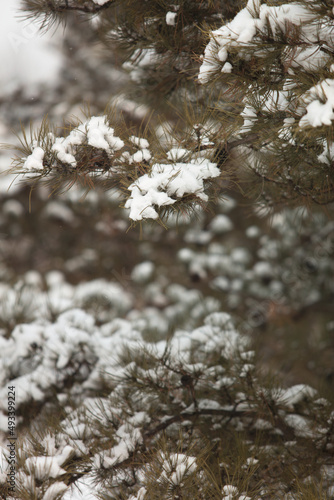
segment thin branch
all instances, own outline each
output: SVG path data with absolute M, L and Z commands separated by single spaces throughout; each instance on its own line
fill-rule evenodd
M 56 6 L 50 5 L 51 10 L 54 12 L 74 11 L 78 11 L 86 13 L 93 14 L 97 13 L 110 7 L 112 0 L 102 5 L 89 6 L 85 5 L 70 5 L 68 4 L 68 0 L 65 0 L 65 3 Z
M 200 416 L 210 415 L 213 416 L 218 415 L 216 416 L 234 417 L 238 417 L 245 416 L 246 413 L 249 413 L 250 410 L 244 411 L 231 410 L 219 409 L 204 409 L 191 412 L 183 412 L 168 419 L 162 422 L 152 429 L 147 431 L 144 435 L 145 438 L 149 438 L 155 435 L 159 432 L 164 430 L 174 423 L 192 418 L 196 418 Z
M 45 0 L 45 4 L 44 9 L 48 9 L 49 12 L 54 13 L 63 13 L 67 11 L 77 11 L 86 13 L 91 14 L 95 14 L 110 7 L 113 0 L 110 0 L 106 3 L 102 5 L 96 5 L 98 4 L 90 5 L 84 4 L 79 5 L 75 3 L 69 3 L 69 0 L 64 0 L 63 2 L 55 3 L 54 0 Z M 25 10 L 29 9 L 29 3 L 25 8 Z

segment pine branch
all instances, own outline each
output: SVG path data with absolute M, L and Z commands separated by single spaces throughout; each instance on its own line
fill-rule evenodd
M 76 11 L 91 14 L 96 14 L 100 12 L 109 8 L 113 2 L 113 0 L 110 0 L 102 5 L 99 5 L 89 0 L 83 3 L 79 3 L 75 0 L 24 0 L 23 4 L 22 9 L 29 12 L 44 13 L 59 13 L 61 14 L 67 11 Z
M 218 409 L 203 409 L 192 412 L 186 411 L 172 417 L 159 424 L 155 427 L 147 431 L 144 435 L 146 438 L 150 438 L 154 436 L 158 433 L 165 430 L 174 423 L 181 422 L 184 420 L 195 418 L 195 419 L 202 416 L 220 416 L 227 417 L 231 418 L 244 416 L 249 414 L 249 410 L 245 411 L 230 410 Z

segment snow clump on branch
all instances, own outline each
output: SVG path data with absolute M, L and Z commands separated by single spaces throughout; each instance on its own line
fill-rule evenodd
M 57 166 L 65 172 L 70 171 L 83 173 L 104 175 L 116 174 L 126 169 L 126 182 L 130 185 L 126 186 L 126 195 L 125 208 L 130 209 L 129 218 L 135 221 L 151 218 L 156 220 L 159 216 L 158 208 L 173 204 L 186 196 L 192 196 L 204 202 L 208 201 L 208 196 L 204 191 L 206 181 L 220 176 L 220 171 L 216 164 L 197 152 L 191 152 L 182 148 L 172 148 L 166 152 L 166 163 L 156 163 L 147 139 L 131 136 L 126 139 L 127 144 L 121 139 L 114 135 L 114 129 L 109 126 L 106 116 L 94 116 L 87 121 L 71 130 L 67 137 L 55 137 L 53 133 L 48 133 L 43 141 L 36 139 L 32 141 L 30 148 L 32 152 L 29 156 L 22 158 L 24 172 L 48 173 Z M 94 163 L 90 167 L 88 158 L 82 155 L 88 146 L 95 148 L 99 153 L 97 158 L 101 158 L 100 151 L 105 152 L 108 157 L 102 157 L 101 162 L 93 159 Z
M 92 117 L 87 121 L 71 131 L 71 133 L 65 138 L 61 137 L 56 139 L 52 149 L 56 154 L 59 160 L 74 167 L 76 166 L 75 147 L 81 145 L 87 140 L 88 145 L 100 149 L 104 150 L 109 154 L 119 150 L 124 146 L 124 142 L 119 138 L 114 136 L 114 129 L 107 125 L 105 116 L 98 117 Z
M 128 188 L 131 192 L 131 197 L 126 201 L 125 208 L 130 208 L 130 219 L 137 221 L 146 218 L 157 219 L 159 215 L 154 206 L 160 207 L 173 204 L 180 198 L 187 195 L 196 195 L 201 201 L 207 201 L 208 197 L 204 192 L 204 180 L 220 176 L 220 171 L 215 164 L 206 159 L 201 158 L 191 160 L 190 163 L 162 164 L 157 164 L 153 165 L 150 175 L 146 174 L 140 177 L 132 184 Z
M 75 169 L 77 165 L 77 160 L 76 155 L 80 146 L 86 144 L 95 148 L 106 151 L 109 156 L 115 152 L 123 148 L 124 142 L 118 137 L 114 136 L 114 129 L 108 125 L 106 116 L 93 117 L 88 120 L 72 130 L 67 137 L 55 137 L 53 133 L 48 133 L 45 140 L 45 144 L 38 144 L 36 140 L 32 141 L 32 153 L 24 159 L 23 170 L 34 171 L 39 171 L 48 166 L 55 166 L 57 161 L 69 165 Z M 53 163 L 50 165 L 43 161 L 47 151 L 55 157 Z
M 301 36 L 306 46 L 293 52 L 291 67 L 298 67 L 304 64 L 308 67 L 309 63 L 309 57 L 312 53 L 312 65 L 323 66 L 330 56 L 326 56 L 312 45 L 319 40 L 320 35 L 313 25 L 315 15 L 307 7 L 295 2 L 278 6 L 260 5 L 260 0 L 249 0 L 246 7 L 239 12 L 231 22 L 212 32 L 211 39 L 205 50 L 204 59 L 199 72 L 199 82 L 207 83 L 212 73 L 221 67 L 221 63 L 225 63 L 221 69 L 222 73 L 230 73 L 234 67 L 227 61 L 229 57 L 229 49 L 238 49 L 240 56 L 249 61 L 250 57 L 247 47 L 250 43 L 260 41 L 257 37 L 267 33 L 269 27 L 274 37 L 279 32 L 286 32 L 293 26 L 300 27 L 302 31 Z M 321 31 L 325 41 L 332 36 L 324 24 Z M 254 50 L 253 56 L 261 57 L 261 50 Z M 285 56 L 290 59 L 292 54 L 290 53 Z
M 331 17 L 325 16 L 320 20 L 309 5 L 296 2 L 275 6 L 261 5 L 261 0 L 249 0 L 246 7 L 239 12 L 232 21 L 212 32 L 210 41 L 206 47 L 202 64 L 199 71 L 198 79 L 200 83 L 204 84 L 208 83 L 216 72 L 231 73 L 236 70 L 235 55 L 248 64 L 254 57 L 262 59 L 267 50 L 274 50 L 274 45 L 271 40 L 272 47 L 264 47 L 264 40 L 268 37 L 278 42 L 283 38 L 288 40 L 278 59 L 284 68 L 286 82 L 281 91 L 275 91 L 278 110 L 285 110 L 289 107 L 300 115 L 306 113 L 299 121 L 299 127 L 311 126 L 316 127 L 323 125 L 331 126 L 334 117 L 333 80 L 321 78 L 321 71 L 326 67 L 330 60 L 330 48 L 333 44 L 334 36 Z M 297 71 L 307 73 L 312 73 L 314 82 L 314 73 L 319 72 L 319 83 L 300 96 L 294 91 L 296 85 L 293 80 Z M 263 102 L 263 111 L 274 111 L 268 108 L 268 100 L 259 94 L 259 100 Z M 251 85 L 253 99 L 257 89 Z M 245 100 L 246 109 L 254 108 Z M 248 127 L 248 115 L 243 126 Z M 256 121 L 256 114 L 253 115 L 252 122 Z M 246 127 L 240 131 L 246 132 Z M 297 101 L 300 106 L 296 106 Z

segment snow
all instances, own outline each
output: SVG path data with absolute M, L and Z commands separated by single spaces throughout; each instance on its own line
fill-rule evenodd
M 167 158 L 172 161 L 177 161 L 184 158 L 184 157 L 188 155 L 190 151 L 186 149 L 182 148 L 175 148 L 177 147 L 170 149 L 167 153 Z
M 239 115 L 245 120 L 238 133 L 245 133 L 251 130 L 258 118 L 258 112 L 272 113 L 285 111 L 300 114 L 299 124 L 300 128 L 331 126 L 334 119 L 334 80 L 330 78 L 323 79 L 322 73 L 330 61 L 330 56 L 322 47 L 331 47 L 334 41 L 334 33 L 330 17 L 323 16 L 320 23 L 315 10 L 306 3 L 293 2 L 276 6 L 268 5 L 258 0 L 249 0 L 246 7 L 237 14 L 232 21 L 211 33 L 211 38 L 205 50 L 202 64 L 199 71 L 198 79 L 201 84 L 208 83 L 215 73 L 231 73 L 234 69 L 229 57 L 233 53 L 248 63 L 251 57 L 264 58 L 266 51 L 272 50 L 269 41 L 264 49 L 259 46 L 268 35 L 279 41 L 281 34 L 287 35 L 287 42 L 281 56 L 281 64 L 287 64 L 286 81 L 281 91 L 268 89 L 265 95 L 261 95 L 254 86 L 251 99 L 245 98 L 243 111 Z M 311 82 L 318 75 L 319 82 L 302 93 L 298 93 L 294 76 L 300 71 L 309 73 Z M 290 129 L 294 119 L 288 116 L 284 121 L 284 126 L 279 133 L 280 137 L 289 143 L 295 144 Z M 293 26 L 298 28 L 298 44 L 289 45 L 289 34 Z M 255 102 L 260 106 L 255 110 Z
M 289 106 L 288 95 L 288 91 L 279 91 L 273 90 L 275 91 L 270 91 L 266 94 L 264 102 L 262 106 L 262 109 L 267 112 L 273 112 L 276 110 L 282 111 L 286 110 Z
M 44 151 L 41 147 L 37 147 L 35 148 L 34 148 L 31 154 L 27 157 L 25 161 L 24 168 L 28 170 L 42 170 L 44 169 L 43 160 L 45 152 Z
M 109 2 L 111 1 L 109 0 L 93 0 L 94 3 L 100 6 L 104 5 Z
M 273 276 L 272 267 L 270 263 L 268 262 L 263 261 L 259 261 L 254 265 L 253 270 L 256 276 L 260 278 L 269 278 Z
M 256 226 L 249 226 L 246 230 L 246 232 L 245 233 L 248 238 L 256 238 L 260 236 L 261 232 L 261 230 Z
M 190 263 L 194 256 L 194 252 L 191 250 L 187 248 L 182 248 L 178 253 L 178 257 L 180 261 L 186 263 Z
M 72 130 L 66 138 L 62 137 L 55 138 L 51 150 L 55 152 L 59 160 L 72 166 L 72 167 L 76 167 L 77 163 L 75 156 L 76 152 L 76 147 L 84 144 L 87 140 L 87 144 L 93 147 L 104 150 L 110 155 L 115 152 L 123 148 L 124 142 L 118 137 L 114 136 L 114 129 L 107 124 L 107 116 L 94 116 L 85 122 Z
M 120 313 L 128 311 L 132 305 L 132 300 L 119 283 L 109 282 L 104 279 L 98 279 L 87 282 L 80 283 L 76 288 L 74 295 L 74 303 L 80 307 L 82 307 L 94 300 L 101 299 L 108 304 L 108 307 L 113 308 Z
M 120 441 L 103 455 L 103 463 L 104 467 L 109 468 L 116 464 L 126 460 L 139 444 L 143 442 L 142 435 L 139 429 L 133 426 L 129 423 L 125 424 L 119 427 L 114 437 Z
M 145 487 L 141 487 L 138 491 L 136 496 L 132 496 L 128 499 L 131 500 L 144 500 L 145 496 L 147 491 Z
M 231 359 L 238 355 L 248 347 L 248 341 L 246 337 L 241 337 L 234 327 L 231 318 L 228 314 L 216 312 L 211 314 L 205 318 L 204 325 L 192 331 L 191 334 L 181 331 L 177 331 L 170 343 L 171 352 L 179 353 L 179 355 L 183 355 L 183 364 L 192 348 L 196 350 L 197 361 L 204 361 L 211 352 L 220 352 L 222 356 L 227 359 Z
M 306 106 L 306 114 L 300 119 L 299 124 L 302 127 L 310 126 L 314 127 L 327 126 L 331 126 L 334 119 L 334 79 L 325 79 L 310 89 L 303 97 L 304 102 L 308 103 Z
M 139 151 L 138 151 L 132 155 L 132 157 L 133 161 L 137 162 L 148 161 L 151 159 L 151 154 L 148 149 L 143 149 Z
M 228 313 L 218 312 L 217 313 L 213 313 L 206 317 L 204 323 L 206 325 L 208 325 L 221 328 L 225 330 L 234 330 L 234 326 L 232 318 Z
M 86 128 L 87 132 L 87 138 L 88 144 L 92 146 L 109 152 L 111 150 L 116 151 L 120 149 L 124 146 L 124 142 L 120 139 L 114 136 L 114 129 L 108 126 L 106 122 L 107 120 L 106 116 L 100 116 L 98 117 L 92 117 L 84 124 L 77 129 L 80 130 Z
M 61 482 L 55 482 L 46 490 L 44 495 L 41 500 L 53 500 L 57 498 L 61 494 L 65 492 L 68 488 L 68 487 L 65 483 Z
M 224 198 L 220 199 L 218 203 L 219 209 L 224 213 L 228 213 L 232 211 L 236 206 L 236 201 L 232 198 L 229 196 L 224 194 Z
M 249 467 L 253 466 L 259 463 L 259 460 L 254 458 L 255 457 L 248 457 L 246 460 L 246 466 Z
M 230 288 L 231 287 L 229 279 L 223 276 L 218 276 L 212 280 L 211 284 L 214 289 L 216 288 L 224 292 L 227 292 Z
M 296 436 L 305 437 L 314 437 L 316 432 L 312 430 L 310 420 L 303 416 L 296 414 L 289 414 L 284 417 L 285 423 L 294 430 Z
M 56 457 L 50 456 L 42 456 L 38 457 L 31 457 L 27 458 L 25 462 L 25 466 L 29 473 L 34 475 L 38 480 L 44 480 L 50 477 L 55 478 L 63 474 L 66 474 L 66 471 L 59 466 L 58 461 Z
M 68 224 L 73 225 L 75 222 L 75 217 L 72 209 L 67 206 L 63 203 L 56 201 L 50 201 L 46 206 L 43 211 L 43 215 L 47 217 L 52 219 L 52 218 L 60 220 Z
M 168 455 L 161 453 L 161 456 L 163 460 L 162 467 L 163 471 L 158 480 L 158 482 L 162 482 L 167 481 L 175 485 L 180 485 L 180 484 L 185 476 L 195 471 L 197 467 L 196 458 L 192 457 L 179 453 Z
M 37 273 L 23 276 L 28 292 L 22 294 L 24 304 L 28 305 L 28 296 L 32 301 L 32 323 L 18 326 L 13 330 L 10 337 L 0 337 L 2 355 L 0 365 L 1 386 L 12 382 L 18 389 L 18 406 L 31 400 L 43 401 L 58 388 L 64 392 L 63 384 L 73 368 L 78 370 L 85 365 L 77 386 L 59 395 L 59 401 L 64 405 L 68 395 L 83 394 L 101 387 L 101 372 L 121 377 L 124 369 L 117 358 L 125 346 L 129 348 L 147 346 L 140 332 L 147 333 L 148 327 L 154 329 L 164 338 L 177 317 L 188 316 L 186 322 L 196 321 L 197 315 L 210 306 L 196 291 L 175 286 L 167 289 L 157 281 L 150 289 L 143 289 L 143 293 L 156 297 L 160 294 L 162 304 L 171 303 L 162 313 L 157 307 L 133 312 L 124 318 L 111 319 L 118 314 L 125 314 L 133 305 L 132 298 L 117 284 L 102 280 L 81 283 L 77 286 L 66 284 L 63 275 L 56 272 L 47 276 L 47 292 L 42 291 L 44 284 L 42 276 Z M 230 376 L 219 377 L 219 366 L 208 367 L 210 358 L 224 357 L 229 361 L 236 361 L 234 368 L 241 376 L 254 366 L 250 364 L 239 365 L 240 360 L 251 361 L 254 353 L 246 350 L 250 344 L 239 335 L 229 315 L 219 312 L 206 317 L 204 325 L 192 331 L 178 329 L 170 342 L 163 340 L 151 348 L 153 356 L 170 348 L 175 364 L 190 372 L 210 370 L 216 387 L 231 387 L 231 393 L 237 378 Z M 218 170 L 214 164 L 209 164 L 200 159 L 187 163 L 185 158 L 190 151 L 180 148 L 174 148 L 166 154 L 172 165 L 153 165 L 151 173 L 138 179 L 135 183 L 141 194 L 134 195 L 130 188 L 132 200 L 144 197 L 145 188 L 152 196 L 150 207 L 155 215 L 158 203 L 153 199 L 165 194 L 171 205 L 186 194 L 199 194 L 205 201 L 204 180 L 215 177 Z M 232 250 L 229 258 L 230 248 L 215 244 L 209 256 L 184 248 L 179 253 L 180 260 L 189 264 L 189 269 L 200 269 L 205 275 L 205 268 L 231 270 L 231 278 L 219 277 L 221 285 L 242 292 L 246 272 L 243 266 L 250 263 L 249 251 L 241 248 Z M 63 138 L 57 143 L 58 154 L 76 163 L 76 147 L 84 141 L 91 146 L 112 153 L 122 148 L 124 143 L 107 124 L 105 117 L 93 117 L 90 121 L 78 127 L 68 142 Z M 95 459 L 103 458 L 102 464 L 109 467 L 127 458 L 142 441 L 141 428 L 149 417 L 145 412 L 138 412 L 124 421 L 120 420 L 112 437 L 111 448 Z M 74 446 L 68 445 L 58 451 L 54 437 L 46 436 L 41 443 L 47 456 L 27 458 L 27 471 L 41 479 L 51 477 L 58 478 L 65 472 L 62 466 L 74 452 Z M 162 455 L 161 481 L 169 481 L 172 486 L 180 485 L 185 476 L 196 471 L 196 459 L 179 454 Z M 299 385 L 281 392 L 278 401 L 284 406 L 293 406 L 316 394 L 309 386 Z M 70 500 L 95 498 L 93 479 L 89 475 L 75 482 L 81 487 L 81 494 L 73 485 L 64 497 Z M 134 268 L 131 277 L 139 285 L 159 275 L 160 266 L 154 274 L 154 264 L 146 260 Z M 86 449 L 81 439 L 91 435 L 91 428 L 79 419 L 73 418 L 66 434 Z M 144 139 L 133 136 L 130 140 L 132 150 L 139 148 L 131 157 L 134 162 L 150 161 L 149 143 Z M 311 436 L 309 421 L 297 415 L 288 415 L 285 421 L 299 436 Z M 43 169 L 44 149 L 37 145 L 26 160 L 26 170 L 39 170 Z M 208 226 L 214 234 L 222 234 L 234 226 L 226 215 L 217 215 Z M 3 284 L 0 296 L 9 302 L 9 318 L 17 304 L 18 292 Z M 58 480 L 39 496 L 48 500 L 65 493 L 66 485 Z M 44 214 L 60 215 L 64 221 L 73 222 L 73 211 L 62 210 L 60 206 L 49 204 Z M 250 271 L 260 279 L 271 274 L 269 262 L 262 261 L 256 263 Z M 106 304 L 108 322 L 100 326 L 104 318 L 94 311 L 95 317 L 81 308 L 92 310 L 103 300 Z M 207 243 L 212 237 L 211 232 L 195 229 L 196 237 L 187 235 L 188 241 Z M 264 102 L 264 107 L 270 112 L 276 99 L 284 108 L 284 94 L 271 94 Z M 164 370 L 148 369 L 142 371 L 152 379 L 166 381 Z M 212 399 L 201 399 L 198 408 L 221 409 L 220 403 Z M 234 498 L 239 492 L 233 485 L 226 485 L 223 489 L 224 498 Z M 89 405 L 92 416 L 106 418 L 102 410 L 98 413 L 98 402 L 90 400 Z M 326 103 L 319 100 L 318 88 L 310 97 L 320 105 L 329 104 L 331 89 L 326 90 Z M 141 488 L 131 500 L 144 500 L 146 488 Z M 257 419 L 254 428 L 268 429 L 268 422 Z M 15 206 L 3 210 L 19 216 L 23 209 Z M 4 413 L 0 413 L 0 426 L 5 430 L 7 421 Z M 329 106 L 320 112 L 322 124 L 329 111 Z M 256 237 L 260 231 L 256 228 L 248 232 L 248 237 Z M 308 124 L 313 125 L 310 108 L 307 108 Z M 232 65 L 226 61 L 222 69 L 233 71 Z M 2 390 L 0 400 L 4 402 L 6 394 Z M 251 120 L 251 110 L 243 118 Z M 58 318 L 51 321 L 50 311 Z M 213 308 L 219 309 L 220 305 L 215 302 Z M 242 494 L 238 500 L 249 498 Z M 49 300 L 50 312 L 46 306 Z M 114 415 L 118 415 L 116 406 Z
M 74 167 L 76 166 L 76 160 L 74 155 L 68 152 L 73 149 L 73 142 L 71 145 L 70 140 L 71 139 L 66 140 L 65 138 L 60 137 L 55 139 L 55 142 L 52 147 L 52 151 L 54 151 L 55 152 L 57 157 L 61 162 L 66 163 Z M 81 144 L 81 142 L 77 142 L 77 144 Z M 26 164 L 24 164 L 24 168 L 26 168 Z
M 154 358 L 170 349 L 174 367 L 180 366 L 189 373 L 201 372 L 216 390 L 234 385 L 236 380 L 227 365 L 239 375 L 252 366 L 248 364 L 255 354 L 249 350 L 249 340 L 238 333 L 229 314 L 220 312 L 211 314 L 205 318 L 204 325 L 194 330 L 177 330 L 170 341 L 162 340 L 156 344 L 145 342 L 135 327 L 134 315 L 128 320 L 119 318 L 100 326 L 93 316 L 77 307 L 61 313 L 53 323 L 40 317 L 40 324 L 18 325 L 9 340 L 4 338 L 3 358 L 0 373 L 5 375 L 17 371 L 19 376 L 13 380 L 19 392 L 18 409 L 23 399 L 27 401 L 35 396 L 28 392 L 33 384 L 47 396 L 51 388 L 61 387 L 71 365 L 78 367 L 83 360 L 87 361 L 88 368 L 83 377 L 85 381 L 79 383 L 81 392 L 102 387 L 101 373 L 115 374 L 120 382 L 124 373 L 126 377 L 136 372 L 139 377 L 169 383 L 168 377 L 175 377 L 163 366 L 138 366 L 133 359 L 125 369 L 118 358 L 124 346 L 130 350 L 147 348 Z M 134 410 L 125 419 L 117 405 L 110 405 L 110 398 L 87 398 L 77 412 L 72 410 L 62 424 L 67 439 L 59 448 L 55 437 L 46 434 L 40 444 L 47 456 L 27 458 L 26 469 L 30 475 L 23 478 L 24 484 L 34 486 L 34 476 L 43 480 L 53 477 L 59 480 L 43 492 L 45 498 L 50 500 L 58 493 L 63 495 L 64 500 L 97 499 L 99 491 L 93 488 L 92 478 L 88 475 L 76 481 L 78 488 L 72 486 L 66 491 L 60 476 L 65 473 L 63 466 L 72 455 L 80 456 L 78 447 L 88 451 L 82 441 L 96 437 L 94 427 L 90 425 L 90 418 L 97 420 L 101 426 L 116 421 L 109 450 L 106 445 L 93 456 L 93 466 L 111 468 L 130 457 L 143 440 L 142 430 L 152 417 L 141 400 L 140 411 L 135 411 L 137 395 L 130 400 Z M 173 487 L 181 485 L 187 475 L 197 473 L 196 458 L 179 453 L 171 454 L 163 453 L 160 461 L 161 470 L 155 464 L 160 485 Z M 173 298 L 177 306 L 186 304 L 198 310 L 204 300 L 196 290 L 187 290 L 179 285 L 172 285 L 165 294 L 169 300 Z M 95 284 L 83 283 L 77 287 L 70 287 L 72 297 L 76 297 L 75 288 L 85 287 L 82 295 L 89 305 L 90 299 L 89 291 L 102 294 L 108 282 L 96 279 Z M 293 416 L 284 420 L 296 434 L 306 437 L 311 436 L 310 424 Z M 235 409 L 234 405 L 223 406 L 209 394 L 207 399 L 198 399 L 198 408 L 229 411 Z M 311 392 L 303 386 L 296 386 L 284 393 L 280 401 L 298 402 L 301 394 L 307 395 Z M 61 273 L 53 272 L 48 275 L 48 285 L 60 288 L 66 284 Z M 222 489 L 223 499 L 248 498 L 244 495 L 234 491 L 232 485 L 228 484 Z M 237 410 L 250 410 L 249 405 L 243 403 L 244 395 L 239 393 Z M 142 488 L 130 498 L 145 499 L 146 489 Z M 109 396 L 122 396 L 123 388 L 120 383 Z M 38 274 L 31 277 L 31 286 L 39 287 L 40 281 Z M 266 428 L 266 421 L 255 423 L 256 428 Z M 167 308 L 165 312 L 166 317 L 173 318 L 174 312 Z M 255 459 L 249 459 L 244 465 L 248 467 L 255 465 Z M 194 411 L 189 405 L 184 411 L 186 421 L 188 412 Z M 60 394 L 59 401 L 64 404 L 66 394 Z M 26 382 L 26 387 L 19 384 L 20 375 Z M 211 360 L 220 359 L 218 366 L 210 364 Z M 153 318 L 154 307 L 145 313 Z M 31 343 L 38 344 L 32 356 Z M 178 307 L 178 315 L 185 314 L 183 309 Z M 74 395 L 79 388 L 75 387 L 69 394 Z M 139 319 L 143 317 L 143 311 L 137 311 Z M 5 401 L 5 393 L 1 393 L 0 401 Z M 138 266 L 146 265 L 152 263 L 145 261 Z M 301 430 L 304 423 L 308 426 Z M 139 391 L 138 398 L 143 398 Z
M 159 63 L 160 57 L 153 48 L 146 48 L 144 49 L 136 49 L 130 59 L 123 64 L 124 69 L 129 70 L 131 79 L 135 82 L 139 83 L 146 72 L 145 73 L 146 68 Z M 136 103 L 136 108 L 138 105 Z
M 231 259 L 234 264 L 242 264 L 247 265 L 245 264 L 249 263 L 251 257 L 249 252 L 246 248 L 240 247 L 235 247 L 231 252 Z
M 232 497 L 238 494 L 238 488 L 234 487 L 236 486 L 229 485 L 225 485 L 222 490 L 225 497 L 222 498 L 225 498 L 230 496 Z
M 324 141 L 324 145 L 323 152 L 318 156 L 318 160 L 319 162 L 324 163 L 328 165 L 331 165 L 334 159 L 334 143 L 327 143 L 327 141 Z
M 251 129 L 255 122 L 257 118 L 257 114 L 255 109 L 251 106 L 247 104 L 239 115 L 243 118 L 244 122 L 240 129 L 240 133 L 247 132 Z
M 83 477 L 77 480 L 74 485 L 71 486 L 64 495 L 62 500 L 99 500 L 100 496 L 96 486 L 95 479 L 92 475 L 88 474 Z
M 316 69 L 325 65 L 330 58 L 317 48 L 311 45 L 318 40 L 327 40 L 332 39 L 333 35 L 324 22 L 321 26 L 314 27 L 315 15 L 307 6 L 294 2 L 277 6 L 269 6 L 256 0 L 249 0 L 246 7 L 237 14 L 232 21 L 212 32 L 210 41 L 205 50 L 203 62 L 201 66 L 198 78 L 200 83 L 207 83 L 210 79 L 211 75 L 222 67 L 221 71 L 228 73 L 233 72 L 233 66 L 228 60 L 230 48 L 238 50 L 239 56 L 247 60 L 249 59 L 249 51 L 245 50 L 252 42 L 256 42 L 258 35 L 266 33 L 269 25 L 273 37 L 279 37 L 278 32 L 285 33 L 291 29 L 291 25 L 301 27 L 301 40 L 305 42 L 305 47 L 295 48 L 286 51 L 285 57 L 289 64 L 289 72 L 293 73 L 293 68 L 302 68 L 306 70 Z M 254 47 L 253 56 L 261 56 L 261 51 Z
M 217 401 L 213 400 L 206 399 L 202 399 L 199 401 L 198 408 L 201 410 L 218 410 L 222 409 L 222 407 Z
M 82 330 L 86 332 L 91 333 L 94 331 L 95 321 L 93 317 L 81 309 L 75 308 L 76 309 L 71 309 L 59 315 L 57 322 L 63 327 L 70 326 L 73 328 Z
M 9 449 L 4 447 L 0 446 L 0 483 L 5 482 L 7 478 L 6 473 L 7 469 L 9 466 L 8 462 L 9 454 Z M 7 416 L 6 417 L 6 424 L 7 424 L 5 428 L 8 429 L 8 425 Z
M 211 222 L 209 226 L 210 230 L 214 233 L 219 235 L 229 231 L 233 229 L 233 224 L 229 217 L 225 215 L 221 214 L 220 214 L 216 216 L 215 216 Z
M 170 26 L 175 26 L 176 22 L 177 13 L 173 12 L 168 12 L 166 15 L 166 24 Z
M 222 68 L 221 71 L 223 73 L 231 73 L 233 68 L 232 64 L 228 62 L 225 62 L 225 63 Z
M 316 390 L 309 386 L 304 384 L 298 384 L 280 392 L 279 398 L 279 402 L 283 402 L 285 404 L 289 406 L 293 406 L 301 402 L 305 398 L 314 398 L 317 394 Z
M 150 280 L 152 277 L 154 270 L 154 264 L 150 261 L 146 261 L 141 263 L 134 267 L 131 274 L 131 278 L 137 283 L 144 283 Z
M 193 160 L 189 163 L 163 164 L 153 164 L 150 174 L 145 174 L 139 178 L 127 188 L 131 193 L 130 198 L 126 201 L 125 208 L 130 209 L 129 217 L 135 221 L 147 218 L 157 219 L 159 215 L 154 207 L 161 207 L 174 204 L 179 199 L 186 195 L 194 194 L 200 199 L 204 201 L 209 200 L 204 191 L 204 181 L 211 178 L 218 177 L 220 172 L 216 165 L 205 159 L 198 158 Z
M 199 245 L 207 245 L 210 241 L 212 239 L 213 235 L 210 231 L 199 231 L 196 229 L 190 229 L 185 233 L 184 240 L 187 243 L 195 243 Z
M 149 147 L 149 143 L 146 139 L 140 138 L 136 136 L 131 136 L 129 139 L 132 143 L 142 149 L 148 149 Z
M 23 206 L 22 203 L 17 200 L 13 199 L 9 199 L 3 204 L 3 208 L 2 209 L 4 214 L 17 218 L 23 216 L 25 211 Z

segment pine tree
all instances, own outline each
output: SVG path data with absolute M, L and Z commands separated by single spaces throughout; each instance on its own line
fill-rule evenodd
M 101 117 L 88 118 L 85 123 L 72 127 L 60 136 L 46 123 L 22 149 L 26 159 L 19 158 L 16 164 L 17 171 L 34 174 L 35 178 L 51 178 L 57 190 L 57 181 L 98 178 L 121 191 L 132 220 L 163 217 L 165 213 L 208 201 L 203 189 L 212 184 L 218 189 L 209 189 L 210 195 L 223 190 L 221 180 L 239 183 L 243 189 L 266 204 L 327 205 L 333 201 L 332 146 L 332 27 L 333 14 L 330 2 L 300 2 L 263 4 L 250 0 L 237 15 L 238 2 L 178 2 L 148 1 L 139 5 L 135 2 L 94 2 L 26 0 L 24 7 L 31 17 L 40 17 L 44 29 L 54 22 L 65 20 L 67 12 L 75 11 L 98 16 L 96 36 L 100 36 L 111 55 L 116 49 L 134 82 L 131 95 L 152 106 L 153 114 L 175 122 L 177 115 L 186 115 L 187 119 L 179 120 L 176 136 L 169 147 L 150 135 L 148 129 L 141 130 L 138 138 L 117 121 L 111 108 Z M 187 165 L 191 165 L 197 181 L 190 184 Z M 201 53 L 209 36 L 202 61 Z
M 135 266 L 130 277 L 139 288 L 136 302 L 146 300 L 151 306 L 134 308 L 135 301 L 120 279 L 117 285 L 103 278 L 70 286 L 53 274 L 43 284 L 34 276 L 28 276 L 13 289 L 5 288 L 0 306 L 1 345 L 5 354 L 0 370 L 4 381 L 15 381 L 25 395 L 18 414 L 22 419 L 22 439 L 18 446 L 16 496 L 4 478 L 5 463 L 10 459 L 8 450 L 0 449 L 0 497 L 49 500 L 94 497 L 106 500 L 211 499 L 329 499 L 333 494 L 333 403 L 307 384 L 297 383 L 286 389 L 258 359 L 250 333 L 276 321 L 289 318 L 293 331 L 296 319 L 320 301 L 330 304 L 333 297 L 333 225 L 328 218 L 333 200 L 333 171 L 332 121 L 334 117 L 333 68 L 333 8 L 330 1 L 190 0 L 23 0 L 25 16 L 40 20 L 42 30 L 66 22 L 77 35 L 100 39 L 112 67 L 131 76 L 125 92 L 132 103 L 146 107 L 145 116 L 119 112 L 117 98 L 105 103 L 105 113 L 72 123 L 67 116 L 61 129 L 45 119 L 40 129 L 24 134 L 12 171 L 24 176 L 33 188 L 46 184 L 52 194 L 58 194 L 78 183 L 91 195 L 95 186 L 118 194 L 132 224 L 152 219 L 168 226 L 191 222 L 185 241 L 191 248 L 178 247 L 178 260 L 194 282 L 212 274 L 210 285 L 219 294 L 205 297 L 197 290 L 151 278 L 158 271 L 150 261 Z M 249 197 L 256 208 L 313 207 L 311 218 L 302 210 L 281 211 L 273 220 L 271 233 L 254 226 L 247 227 L 248 249 L 237 245 L 225 248 L 219 239 L 234 226 L 226 214 L 229 201 L 226 191 Z M 208 229 L 192 232 L 191 212 L 205 219 L 208 208 L 224 207 L 207 225 L 218 241 L 206 246 Z M 218 297 L 228 291 L 225 305 L 246 319 L 239 323 L 222 311 Z M 62 217 L 58 204 L 48 213 Z M 70 264 L 78 270 L 83 256 Z M 326 206 L 327 215 L 317 210 L 318 205 Z

